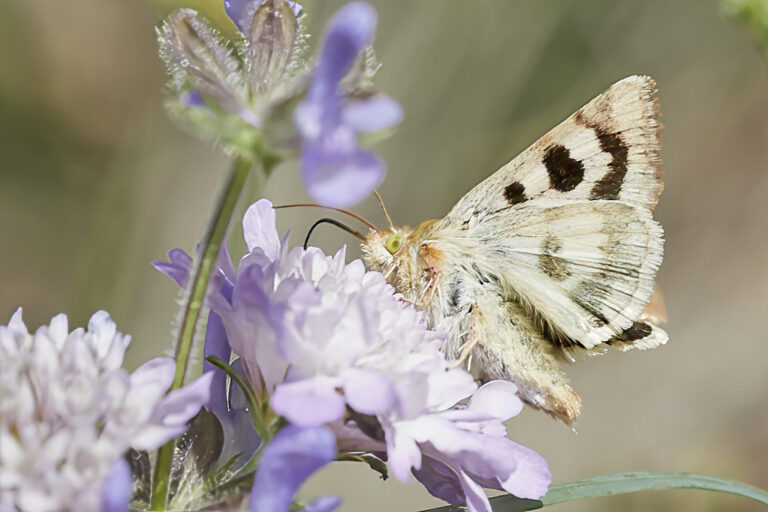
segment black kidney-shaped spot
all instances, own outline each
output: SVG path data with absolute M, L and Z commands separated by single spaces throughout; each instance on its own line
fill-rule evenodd
M 561 145 L 553 145 L 548 148 L 544 156 L 543 161 L 549 176 L 551 187 L 562 192 L 567 192 L 572 190 L 578 186 L 583 180 L 584 176 L 584 165 L 579 161 L 571 158 L 569 150 L 565 147 Z

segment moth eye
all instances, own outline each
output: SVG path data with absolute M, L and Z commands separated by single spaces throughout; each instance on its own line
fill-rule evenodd
M 398 233 L 393 233 L 388 235 L 384 243 L 385 247 L 389 253 L 394 255 L 402 246 L 404 241 L 403 235 Z

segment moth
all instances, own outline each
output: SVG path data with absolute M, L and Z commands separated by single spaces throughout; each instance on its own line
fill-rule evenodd
M 382 272 L 404 299 L 424 308 L 432 325 L 447 332 L 446 355 L 470 366 L 481 381 L 505 379 L 515 383 L 523 400 L 571 426 L 579 416 L 582 403 L 559 366 L 578 352 L 601 353 L 607 345 L 621 350 L 648 349 L 667 343 L 668 335 L 643 311 L 654 293 L 654 279 L 663 257 L 663 230 L 651 216 L 663 187 L 659 135 L 659 110 L 654 79 L 646 76 L 631 76 L 614 84 L 462 197 L 443 219 L 425 221 L 413 229 L 406 226 L 370 231 L 361 244 L 366 267 Z

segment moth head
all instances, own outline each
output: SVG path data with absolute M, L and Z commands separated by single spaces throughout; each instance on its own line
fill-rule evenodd
M 395 227 L 381 230 L 371 230 L 361 244 L 364 262 L 369 269 L 381 272 L 387 276 L 398 266 L 398 262 L 402 259 L 407 252 L 408 239 L 411 229 L 407 227 Z

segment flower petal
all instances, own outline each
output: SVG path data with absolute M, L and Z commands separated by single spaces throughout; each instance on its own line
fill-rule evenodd
M 215 311 L 211 310 L 209 314 L 206 330 L 204 349 L 204 357 L 213 356 L 225 362 L 229 362 L 231 353 L 231 349 L 228 342 L 224 325 L 222 319 Z M 220 417 L 226 414 L 228 409 L 227 404 L 227 376 L 225 372 L 216 367 L 211 363 L 206 360 L 204 363 L 204 373 L 212 372 L 211 393 L 210 400 L 208 404 L 209 409 Z
M 132 485 L 130 465 L 122 458 L 112 467 L 103 484 L 101 508 L 101 512 L 127 512 L 132 494 Z
M 508 492 L 520 498 L 534 499 L 538 499 L 546 493 L 551 482 L 551 473 L 545 459 L 535 451 L 526 447 L 505 439 L 509 443 L 515 446 L 516 453 L 515 456 L 517 463 L 515 471 L 510 475 L 501 483 L 501 487 Z
M 151 450 L 156 448 L 185 431 L 189 420 L 197 414 L 202 406 L 208 403 L 210 396 L 210 390 L 213 372 L 208 372 L 186 386 L 172 391 L 156 404 L 152 412 L 150 421 L 143 425 L 137 430 L 131 440 L 131 447 L 141 450 Z
M 276 388 L 270 403 L 274 411 L 284 417 L 290 422 L 299 426 L 317 426 L 337 420 L 344 416 L 345 408 L 344 398 L 335 389 L 337 379 L 316 378 L 280 384 Z
M 523 405 L 521 400 L 517 395 L 517 386 L 511 382 L 505 381 L 497 380 L 486 383 L 476 391 L 470 400 L 469 409 L 476 411 L 483 411 L 503 421 L 515 416 L 521 412 Z
M 342 112 L 342 122 L 351 127 L 356 131 L 363 132 L 372 132 L 386 129 L 398 124 L 402 120 L 403 112 L 399 104 L 391 98 L 382 94 L 378 94 L 365 100 L 352 102 L 345 106 Z
M 349 153 L 331 153 L 321 146 L 311 146 L 306 148 L 301 158 L 302 175 L 307 189 L 310 194 L 317 202 L 326 206 L 343 208 L 351 206 L 368 196 L 383 181 L 385 174 L 385 168 L 380 159 L 370 152 L 359 150 Z
M 185 288 L 192 262 L 192 258 L 183 251 L 179 249 L 174 249 L 168 252 L 169 262 L 161 261 L 153 261 L 152 265 L 158 270 L 172 278 L 180 287 Z
M 475 482 L 460 469 L 458 471 L 459 481 L 463 490 L 466 502 L 466 506 L 469 512 L 492 512 L 492 510 L 488 498 L 480 485 Z
M 302 512 L 331 512 L 335 510 L 339 507 L 341 503 L 341 498 L 334 496 L 325 496 L 320 498 L 305 506 Z
M 246 212 L 243 221 L 244 236 L 248 250 L 252 251 L 257 248 L 261 249 L 270 260 L 276 259 L 280 252 L 280 240 L 276 230 L 275 213 L 271 202 L 265 199 L 261 199 L 250 206 Z
M 451 467 L 433 458 L 424 456 L 422 460 L 422 467 L 418 470 L 413 470 L 413 473 L 417 480 L 422 483 L 430 494 L 443 500 L 451 504 L 460 505 L 466 502 L 463 490 L 457 474 Z
M 225 10 L 227 15 L 237 27 L 240 32 L 243 32 L 247 23 L 245 19 L 248 10 L 254 2 L 254 0 L 225 0 L 224 3 Z M 262 0 L 255 0 L 260 2 Z
M 342 378 L 345 380 L 344 391 L 347 402 L 351 408 L 360 413 L 372 415 L 385 414 L 397 404 L 397 396 L 393 381 L 390 377 L 380 371 L 355 368 L 349 368 L 343 372 Z
M 251 512 L 287 512 L 294 496 L 301 485 L 316 471 L 335 459 L 337 453 L 335 437 L 329 429 L 324 427 L 302 428 L 294 426 L 287 426 L 279 432 L 265 448 L 259 468 L 256 473 L 251 493 L 249 508 Z
M 377 14 L 374 8 L 365 2 L 350 2 L 340 9 L 331 19 L 319 56 L 314 78 L 309 91 L 310 97 L 326 97 L 335 93 L 338 83 L 348 71 L 362 49 L 370 43 L 376 26 Z

